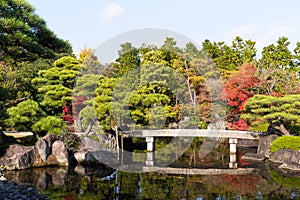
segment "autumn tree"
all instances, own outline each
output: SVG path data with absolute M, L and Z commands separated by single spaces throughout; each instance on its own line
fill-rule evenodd
M 257 89 L 257 85 L 261 83 L 257 76 L 258 70 L 252 64 L 246 64 L 238 68 L 238 71 L 231 75 L 226 82 L 224 87 L 226 98 L 227 104 L 229 107 L 227 117 L 227 121 L 229 124 L 229 128 L 237 130 L 247 130 L 247 124 L 245 120 L 239 118 L 242 113 L 244 109 L 244 105 L 250 97 L 251 98 L 253 95 L 258 93 Z

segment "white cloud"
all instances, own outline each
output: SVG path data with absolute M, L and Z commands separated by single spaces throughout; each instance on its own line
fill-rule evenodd
M 101 18 L 102 22 L 107 23 L 121 19 L 125 14 L 125 9 L 119 4 L 113 3 L 109 3 L 111 4 L 106 5 L 101 12 Z

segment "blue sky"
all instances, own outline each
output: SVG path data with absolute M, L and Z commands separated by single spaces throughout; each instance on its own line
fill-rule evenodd
M 247 1 L 229 0 L 223 1 L 212 0 L 206 1 L 198 0 L 164 0 L 158 1 L 116 0 L 116 1 L 104 0 L 28 0 L 36 9 L 36 13 L 46 21 L 49 28 L 55 32 L 59 37 L 70 41 L 76 54 L 86 47 L 96 48 L 104 42 L 117 35 L 129 31 L 145 28 L 167 29 L 184 35 L 191 39 L 200 45 L 206 39 L 213 41 L 223 41 L 230 43 L 233 38 L 238 35 L 245 39 L 251 39 L 256 41 L 258 50 L 265 46 L 275 42 L 281 36 L 287 36 L 291 42 L 291 48 L 295 46 L 296 42 L 300 41 L 300 1 L 258 0 Z

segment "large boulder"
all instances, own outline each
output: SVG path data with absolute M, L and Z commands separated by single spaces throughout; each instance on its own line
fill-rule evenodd
M 82 144 L 81 148 L 83 148 L 89 151 L 93 151 L 102 150 L 104 149 L 104 145 L 100 142 L 100 138 L 97 137 L 97 139 L 92 139 L 89 137 L 85 137 L 81 140 Z
M 116 166 L 120 163 L 119 162 L 117 158 L 116 154 L 114 154 L 109 151 L 101 150 L 97 150 L 99 151 L 94 151 L 88 152 L 86 159 L 92 163 L 94 162 L 96 164 L 104 164 L 110 166 Z
M 286 149 L 281 149 L 277 151 L 276 152 L 271 154 L 269 160 L 276 163 L 295 163 L 300 164 L 300 151 L 296 150 Z
M 119 163 L 117 156 L 109 151 L 103 150 L 99 150 L 95 151 L 80 151 L 75 153 L 74 156 L 79 164 L 88 165 L 100 165 L 104 164 L 110 166 L 117 166 Z
M 74 156 L 78 164 L 87 164 L 86 157 L 86 156 L 88 152 L 87 150 L 82 150 L 78 152 L 76 152 L 75 151 Z
M 46 162 L 47 159 L 51 152 L 50 148 L 49 147 L 48 141 L 42 138 L 43 139 L 40 139 L 36 142 L 35 147 L 37 150 L 38 154 L 39 154 L 42 161 Z
M 4 166 L 7 170 L 27 169 L 32 167 L 34 162 L 35 155 L 35 151 L 33 146 L 12 145 L 11 145 L 5 152 L 3 156 L 1 156 L 0 161 L 0 165 Z
M 70 165 L 69 158 L 69 154 L 67 149 L 63 142 L 63 141 L 58 140 L 54 142 L 52 146 L 52 152 L 47 159 L 47 165 L 53 165 L 64 166 L 68 166 Z
M 273 141 L 279 136 L 275 135 L 268 135 L 266 136 L 261 136 L 259 141 L 257 153 L 263 155 L 267 158 L 269 158 L 269 157 L 271 153 L 270 146 Z
M 277 168 L 285 170 L 289 170 L 293 171 L 298 172 L 300 171 L 300 164 L 296 163 L 284 163 L 282 164 Z
M 52 146 L 54 142 L 60 139 L 61 138 L 57 135 L 53 134 L 47 134 L 47 135 L 42 138 L 42 139 L 46 140 L 50 149 L 51 149 Z

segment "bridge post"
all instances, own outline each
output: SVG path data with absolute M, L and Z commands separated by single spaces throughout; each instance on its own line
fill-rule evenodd
M 230 153 L 236 153 L 236 149 L 237 139 L 231 138 L 229 138 L 229 147 Z
M 147 155 L 146 166 L 151 167 L 155 166 L 154 165 L 155 157 L 155 152 L 147 152 Z
M 147 147 L 147 151 L 150 152 L 154 151 L 154 137 L 146 137 Z
M 229 138 L 229 149 L 230 155 L 229 168 L 237 168 L 236 152 L 236 145 L 238 141 L 236 138 Z

